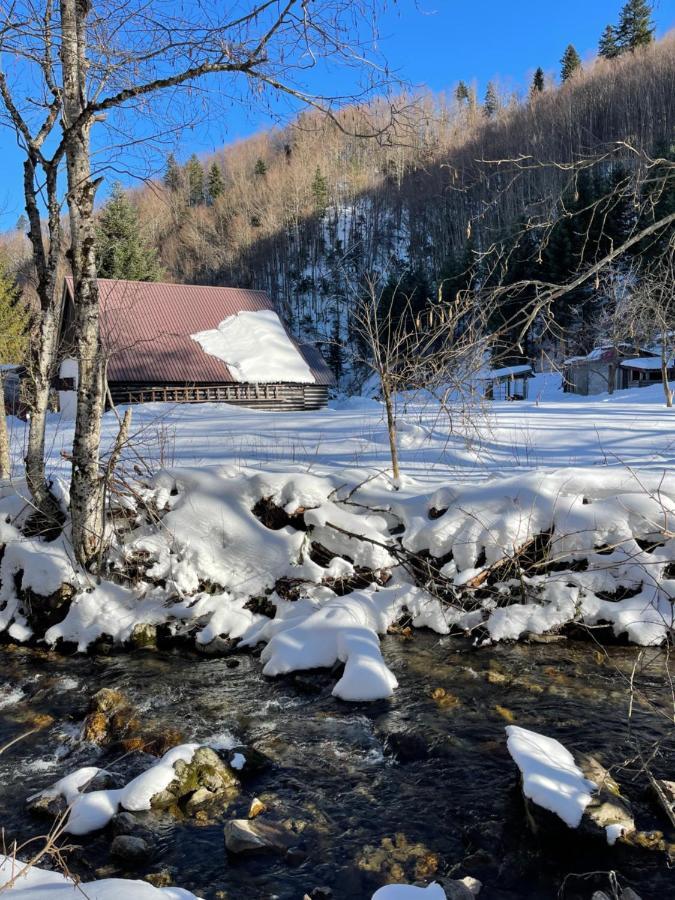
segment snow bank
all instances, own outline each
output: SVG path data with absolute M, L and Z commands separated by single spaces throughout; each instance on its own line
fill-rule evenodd
M 204 351 L 226 363 L 234 379 L 239 382 L 260 383 L 288 382 L 301 383 L 314 383 L 315 379 L 308 365 L 286 331 L 276 312 L 269 310 L 242 311 L 225 319 L 214 329 L 191 335 L 192 339 L 198 342 Z
M 106 879 L 98 881 L 77 884 L 60 873 L 32 867 L 22 874 L 11 888 L 3 888 L 24 869 L 25 863 L 9 856 L 0 856 L 0 891 L 3 895 L 21 900 L 82 900 L 83 896 L 91 900 L 198 900 L 197 896 L 190 892 L 179 888 L 157 888 L 144 881 L 121 879 Z
M 364 480 L 362 472 L 343 470 L 332 477 L 304 474 L 242 472 L 229 468 L 205 467 L 163 470 L 141 492 L 152 513 L 139 506 L 136 521 L 116 539 L 108 560 L 116 578 L 96 583 L 73 567 L 65 536 L 49 544 L 23 539 L 13 512 L 0 521 L 0 543 L 6 542 L 0 569 L 0 626 L 20 641 L 30 636 L 21 597 L 30 590 L 45 597 L 67 582 L 76 593 L 65 617 L 45 633 L 46 642 L 73 641 L 82 651 L 104 633 L 119 643 L 130 640 L 136 626 L 168 623 L 174 634 L 189 634 L 201 645 L 226 637 L 249 646 L 266 643 L 261 657 L 266 675 L 345 664 L 333 693 L 345 700 L 371 700 L 389 696 L 397 682 L 382 656 L 378 638 L 405 613 L 416 627 L 429 627 L 441 634 L 484 628 L 493 640 L 515 640 L 525 634 L 557 630 L 572 622 L 593 626 L 604 623 L 641 646 L 662 644 L 673 631 L 675 588 L 675 474 L 637 473 L 618 467 L 538 471 L 480 481 L 447 484 L 430 495 L 412 480 L 395 492 L 385 474 Z M 10 495 L 0 498 L 0 511 L 17 509 Z M 132 569 L 134 581 L 123 583 Z
M 506 726 L 508 750 L 521 772 L 523 794 L 536 804 L 556 814 L 572 829 L 579 826 L 585 809 L 591 801 L 591 794 L 597 790 L 597 785 L 585 778 L 575 762 L 571 753 L 557 740 L 517 726 Z

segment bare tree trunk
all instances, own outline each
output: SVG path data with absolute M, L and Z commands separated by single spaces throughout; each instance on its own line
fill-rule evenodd
M 89 7 L 83 0 L 61 0 L 62 41 L 61 52 L 64 92 L 65 148 L 68 182 L 68 201 L 71 237 L 71 260 L 74 284 L 74 321 L 79 369 L 78 393 L 72 465 L 71 508 L 73 543 L 76 557 L 82 565 L 89 565 L 97 558 L 103 536 L 104 486 L 99 464 L 101 421 L 104 405 L 104 366 L 100 343 L 98 287 L 96 278 L 95 233 L 93 213 L 94 199 L 97 183 L 92 182 L 90 166 L 90 120 L 69 130 L 82 114 L 85 97 L 86 73 L 86 23 Z
M 43 163 L 45 174 L 44 191 L 47 199 L 48 217 L 48 247 L 45 242 L 37 199 L 36 160 L 29 155 L 24 164 L 24 189 L 26 208 L 30 224 L 29 238 L 32 244 L 37 273 L 37 291 L 41 306 L 39 326 L 31 342 L 27 398 L 30 414 L 28 438 L 25 460 L 26 481 L 36 512 L 29 520 L 27 531 L 47 535 L 59 533 L 64 517 L 47 483 L 45 467 L 45 431 L 51 385 L 57 367 L 60 301 L 59 288 L 59 269 L 62 241 L 60 205 L 58 201 L 57 182 L 58 160 Z
M 381 384 L 387 419 L 388 436 L 392 466 L 392 473 L 395 486 L 398 490 L 400 483 L 400 472 L 398 454 L 396 417 L 394 407 L 394 402 L 391 388 L 385 375 L 381 380 Z
M 661 357 L 661 372 L 662 382 L 665 398 L 667 408 L 673 408 L 673 392 L 669 386 L 668 373 L 668 363 L 667 354 L 664 349 L 666 345 L 665 340 L 662 344 Z

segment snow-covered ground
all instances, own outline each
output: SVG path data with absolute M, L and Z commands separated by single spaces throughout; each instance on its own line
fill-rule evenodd
M 244 410 L 224 405 L 149 405 L 135 407 L 131 442 L 124 455 L 127 477 L 137 485 L 123 500 L 138 513 L 114 539 L 110 563 L 115 580 L 96 583 L 73 566 L 66 535 L 47 545 L 23 540 L 17 528 L 26 512 L 20 498 L 9 491 L 0 502 L 0 538 L 6 547 L 0 570 L 0 625 L 19 640 L 30 636 L 17 587 L 47 596 L 67 582 L 77 594 L 65 619 L 45 632 L 46 641 L 69 640 L 84 648 L 103 633 L 125 642 L 137 627 L 165 622 L 207 644 L 220 637 L 241 638 L 245 644 L 267 643 L 261 658 L 267 675 L 343 662 L 346 667 L 333 692 L 344 699 L 365 700 L 388 696 L 398 683 L 381 658 L 378 637 L 405 613 L 415 626 L 426 626 L 445 634 L 453 627 L 499 640 L 558 629 L 572 620 L 591 626 L 606 622 L 639 644 L 661 644 L 673 626 L 675 537 L 674 411 L 665 409 L 660 386 L 595 398 L 562 395 L 556 376 L 539 376 L 532 381 L 532 400 L 477 407 L 451 421 L 435 401 L 401 398 L 399 432 L 403 480 L 400 491 L 390 481 L 387 436 L 381 403 L 361 398 L 343 399 L 324 411 L 286 414 Z M 72 425 L 53 416 L 49 428 L 50 467 L 65 496 Z M 105 444 L 113 441 L 118 421 L 110 412 L 104 422 Z M 257 506 L 268 503 L 283 521 L 267 522 Z M 22 425 L 14 422 L 13 449 L 21 456 Z
M 437 484 L 517 470 L 597 465 L 625 465 L 659 472 L 675 464 L 675 411 L 666 409 L 660 385 L 585 398 L 565 393 L 560 390 L 560 375 L 537 375 L 530 383 L 530 400 L 522 402 L 494 402 L 454 416 L 452 423 L 435 401 L 410 398 L 399 402 L 399 444 L 404 475 L 426 484 Z M 370 399 L 351 398 L 332 402 L 329 409 L 313 412 L 283 413 L 248 410 L 222 404 L 177 405 L 151 404 L 134 407 L 132 431 L 134 452 L 155 466 L 239 466 L 278 472 L 332 473 L 349 468 L 384 469 L 389 465 L 387 437 L 382 404 Z M 69 468 L 60 451 L 70 452 L 73 423 L 52 415 L 47 438 L 52 471 L 66 476 Z M 11 419 L 12 443 L 18 472 L 24 444 L 24 423 Z M 104 444 L 111 445 L 117 430 L 117 420 L 111 412 L 104 418 Z

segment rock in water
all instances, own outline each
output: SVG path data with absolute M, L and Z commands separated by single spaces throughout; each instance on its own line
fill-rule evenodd
M 624 837 L 635 832 L 635 823 L 630 805 L 622 795 L 618 784 L 598 760 L 591 756 L 579 756 L 579 766 L 586 778 L 596 784 L 599 789 L 592 795 L 590 803 L 586 806 L 579 828 L 580 832 L 601 836 L 611 844 Z
M 155 809 L 163 809 L 182 804 L 186 806 L 192 801 L 193 811 L 208 802 L 217 798 L 218 802 L 228 805 L 236 799 L 239 793 L 239 780 L 229 766 L 211 748 L 201 747 L 194 752 L 190 763 L 179 759 L 174 766 L 175 777 L 166 788 L 153 796 L 150 802 L 151 807 Z
M 153 624 L 148 624 L 138 623 L 133 628 L 130 637 L 130 643 L 136 649 L 140 649 L 157 650 L 157 627 Z
M 111 854 L 128 863 L 135 865 L 139 865 L 146 862 L 151 856 L 151 848 L 147 842 L 141 837 L 130 835 L 118 835 L 113 840 L 110 850 Z
M 282 825 L 254 822 L 244 819 L 230 820 L 225 826 L 224 831 L 225 845 L 228 851 L 235 854 L 249 852 L 274 852 L 285 853 L 294 842 L 294 837 Z
M 253 819 L 261 814 L 266 811 L 266 807 L 264 803 L 258 798 L 254 797 L 250 805 L 248 813 L 248 818 Z

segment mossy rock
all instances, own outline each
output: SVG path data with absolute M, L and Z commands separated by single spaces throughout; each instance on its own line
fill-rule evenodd
M 228 806 L 238 798 L 240 787 L 239 780 L 230 767 L 210 748 L 200 747 L 194 754 L 190 762 L 179 760 L 174 767 L 175 777 L 166 789 L 155 795 L 151 800 L 152 809 L 169 809 L 176 806 L 187 809 L 189 799 L 195 795 L 205 797 L 207 791 L 213 800 L 217 799 L 219 804 Z

